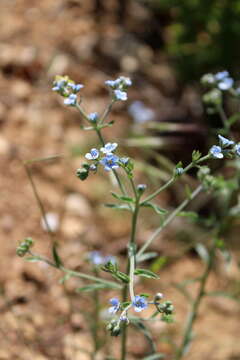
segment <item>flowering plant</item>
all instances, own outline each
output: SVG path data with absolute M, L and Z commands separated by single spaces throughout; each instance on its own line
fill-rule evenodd
M 192 152 L 192 161 L 185 168 L 181 162 L 177 164 L 171 177 L 166 183 L 144 197 L 147 186 L 143 184 L 137 184 L 135 180 L 133 160 L 118 153 L 118 145 L 115 141 L 106 143 L 102 134 L 103 129 L 113 125 L 107 119 L 114 104 L 118 101 L 127 101 L 127 90 L 132 84 L 130 79 L 122 76 L 115 80 L 109 80 L 105 82 L 110 94 L 110 101 L 102 116 L 95 112 L 88 114 L 83 110 L 80 93 L 83 88 L 83 84 L 77 84 L 67 76 L 57 76 L 54 82 L 52 90 L 64 98 L 64 105 L 73 107 L 79 112 L 82 119 L 88 126 L 82 127 L 86 131 L 96 131 L 100 144 L 90 150 L 85 155 L 86 160 L 76 172 L 76 176 L 82 181 L 102 170 L 115 177 L 120 193 L 112 192 L 112 195 L 117 202 L 105 205 L 113 209 L 123 209 L 130 212 L 132 221 L 130 238 L 127 246 L 127 263 L 125 273 L 120 269 L 117 261 L 112 255 L 104 256 L 98 251 L 91 252 L 88 257 L 93 269 L 94 275 L 64 268 L 63 262 L 58 253 L 56 243 L 52 247 L 52 260 L 32 252 L 33 242 L 32 238 L 27 238 L 17 247 L 17 254 L 21 256 L 30 255 L 26 260 L 33 261 L 41 261 L 61 271 L 65 274 L 63 281 L 67 281 L 70 277 L 78 277 L 90 281 L 89 285 L 81 289 L 95 292 L 95 300 L 98 301 L 98 292 L 102 289 L 113 289 L 122 292 L 121 300 L 116 296 L 109 300 L 110 305 L 108 312 L 111 318 L 106 315 L 107 329 L 113 337 L 121 335 L 121 360 L 125 360 L 127 355 L 127 327 L 131 324 L 141 324 L 140 328 L 151 343 L 151 352 L 146 359 L 162 359 L 162 354 L 158 353 L 152 338 L 146 330 L 143 319 L 134 317 L 134 313 L 141 313 L 153 305 L 153 312 L 148 319 L 155 319 L 160 315 L 161 320 L 168 322 L 173 321 L 174 306 L 170 301 L 163 301 L 163 293 L 157 293 L 153 295 L 137 293 L 135 277 L 158 279 L 158 275 L 150 270 L 140 267 L 139 264 L 154 257 L 155 253 L 147 251 L 151 245 L 158 237 L 161 231 L 178 215 L 182 214 L 187 205 L 202 191 L 217 191 L 222 186 L 218 178 L 211 174 L 210 169 L 203 164 L 212 159 L 236 158 L 240 157 L 240 144 L 225 137 L 231 126 L 221 107 L 222 91 L 231 91 L 232 95 L 239 96 L 239 91 L 232 88 L 234 82 L 226 71 L 214 75 L 208 74 L 203 77 L 202 82 L 210 88 L 210 92 L 204 95 L 204 100 L 212 111 L 219 111 L 223 119 L 223 128 L 218 136 L 218 144 L 212 146 L 207 154 L 203 155 L 198 151 Z M 170 213 L 151 200 L 169 187 L 190 170 L 197 169 L 200 183 L 197 188 L 188 193 L 186 199 L 175 209 Z M 181 359 L 190 343 L 193 324 L 197 314 L 200 301 L 204 295 L 206 281 L 212 266 L 215 251 L 220 245 L 216 233 L 208 257 L 206 269 L 199 279 L 200 289 L 193 304 L 182 342 L 176 353 L 176 359 Z M 156 215 L 161 217 L 161 224 L 140 247 L 136 239 L 136 233 L 139 215 L 142 208 L 150 208 Z M 96 321 L 94 333 L 95 351 L 99 351 L 100 343 L 98 337 L 99 304 L 96 306 Z M 114 279 L 108 280 L 100 276 L 100 270 L 107 273 Z M 125 184 L 122 180 L 125 176 L 131 188 L 131 192 L 127 191 Z

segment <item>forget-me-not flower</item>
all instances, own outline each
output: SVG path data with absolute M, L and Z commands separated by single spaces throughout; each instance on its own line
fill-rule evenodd
M 96 265 L 100 265 L 104 264 L 104 258 L 100 252 L 98 251 L 93 251 L 89 253 L 89 260 L 90 260 L 92 264 Z
M 94 122 L 92 123 L 96 123 L 99 118 L 99 114 L 96 112 L 92 113 L 91 112 L 88 116 L 89 121 Z
M 101 160 L 100 159 L 100 163 L 104 166 L 104 170 L 108 171 L 116 169 L 120 166 L 118 165 L 119 157 L 113 154 L 109 153 Z
M 75 94 L 70 94 L 69 97 L 64 100 L 64 104 L 70 106 L 75 106 L 77 102 L 77 95 Z
M 231 88 L 232 88 L 234 81 L 229 75 L 229 72 L 227 71 L 223 71 L 221 72 L 217 72 L 219 73 L 215 74 L 215 78 L 218 83 L 218 88 L 221 90 L 227 90 Z
M 233 145 L 234 145 L 234 141 L 229 140 L 226 138 L 220 135 L 218 135 L 219 141 L 220 146 L 223 148 Z
M 76 93 L 80 91 L 84 86 L 85 85 L 79 84 L 75 84 L 71 82 L 69 82 L 68 84 L 68 88 L 69 86 L 75 94 Z
M 215 79 L 218 81 L 220 81 L 228 77 L 229 77 L 229 72 L 225 70 L 220 72 L 219 72 L 215 74 Z
M 120 303 L 118 299 L 119 298 L 113 298 L 109 300 L 110 304 L 113 305 L 109 308 L 108 312 L 109 310 L 109 313 L 114 314 L 120 309 Z
M 117 148 L 118 144 L 116 143 L 106 143 L 108 144 L 104 144 L 106 145 L 100 149 L 102 153 L 103 152 L 105 154 L 109 154 L 111 153 Z
M 114 90 L 115 99 L 121 101 L 126 101 L 127 99 L 127 93 L 118 89 L 116 90 Z
M 121 157 L 123 158 L 119 158 L 121 159 L 119 160 L 122 164 L 126 165 L 129 161 L 129 158 L 127 157 Z
M 99 151 L 96 149 L 94 148 L 90 150 L 90 152 L 85 155 L 85 158 L 88 160 L 96 160 L 99 156 Z
M 134 301 L 132 303 L 133 307 L 134 305 L 134 309 L 136 312 L 140 312 L 148 307 L 148 304 L 145 297 L 137 295 L 136 297 L 135 295 Z
M 154 111 L 150 108 L 146 107 L 143 102 L 139 101 L 135 101 L 129 106 L 128 111 L 133 118 L 135 123 L 145 123 L 145 122 L 154 120 L 155 116 L 155 115 Z
M 66 84 L 67 83 L 66 80 L 60 80 L 55 82 L 54 83 L 54 87 L 53 85 L 52 90 L 58 92 L 62 90 L 62 89 Z
M 222 159 L 224 156 L 222 152 L 222 150 L 220 146 L 217 146 L 215 145 L 211 147 L 209 152 L 211 153 L 209 154 L 213 155 L 211 156 L 218 159 Z

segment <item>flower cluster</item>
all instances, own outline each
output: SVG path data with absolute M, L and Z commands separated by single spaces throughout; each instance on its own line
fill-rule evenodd
M 129 158 L 123 157 L 122 158 L 114 154 L 115 151 L 119 144 L 115 143 L 108 143 L 101 147 L 100 150 L 96 149 L 97 148 L 92 148 L 89 152 L 85 154 L 85 158 L 88 160 L 92 162 L 93 163 L 89 165 L 88 163 L 83 164 L 83 168 L 77 170 L 77 175 L 81 180 L 85 180 L 87 177 L 89 173 L 89 171 L 96 171 L 99 164 L 103 166 L 105 171 L 115 170 L 121 166 L 123 167 L 127 166 L 129 162 Z
M 130 78 L 122 76 L 121 76 L 115 80 L 109 80 L 105 81 L 105 83 L 110 89 L 112 94 L 113 100 L 118 101 L 126 101 L 127 99 L 127 91 L 126 93 L 127 88 L 131 86 L 132 84 L 132 82 Z
M 240 156 L 240 144 L 235 144 L 235 142 L 224 137 L 220 135 L 218 135 L 219 143 L 219 145 L 214 145 L 210 148 L 209 153 L 212 158 L 221 159 L 225 158 L 223 157 L 226 156 L 232 156 L 230 155 Z
M 77 94 L 84 86 L 81 84 L 77 84 L 67 76 L 56 76 L 55 81 L 54 79 L 52 90 L 56 92 L 65 98 L 64 103 L 65 105 L 70 106 L 76 106 L 77 102 Z
M 216 87 L 220 90 L 224 91 L 228 90 L 232 88 L 234 84 L 234 81 L 230 76 L 228 71 L 224 70 L 215 74 L 205 74 L 202 78 L 201 80 L 202 84 L 203 84 L 210 87 Z

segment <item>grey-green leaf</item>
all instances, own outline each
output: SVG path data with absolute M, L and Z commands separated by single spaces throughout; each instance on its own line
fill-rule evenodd
M 159 279 L 159 276 L 153 272 L 149 270 L 145 269 L 136 269 L 134 272 L 134 274 L 140 276 L 148 278 L 157 279 Z
M 168 211 L 162 208 L 161 208 L 157 205 L 153 203 L 149 202 L 143 202 L 145 203 L 141 204 L 141 206 L 146 207 L 152 208 L 158 215 L 163 215 L 167 214 Z

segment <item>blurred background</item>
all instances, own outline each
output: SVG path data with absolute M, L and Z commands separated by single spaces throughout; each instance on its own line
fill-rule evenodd
M 116 256 L 120 263 L 125 254 L 130 225 L 126 213 L 116 213 L 102 206 L 112 187 L 107 177 L 102 174 L 92 176 L 85 182 L 80 182 L 74 175 L 88 149 L 97 144 L 95 134 L 83 133 L 80 128 L 81 122 L 74 109 L 64 107 L 61 98 L 51 91 L 54 75 L 68 75 L 77 82 L 85 84 L 83 105 L 87 112 L 102 111 L 108 102 L 108 93 L 103 81 L 123 75 L 128 76 L 134 81 L 127 102 L 116 105 L 110 118 L 116 124 L 104 131 L 106 139 L 120 144 L 122 152 L 136 159 L 136 178 L 153 189 L 171 176 L 174 165 L 181 160 L 186 164 L 191 160 L 191 153 L 196 148 L 205 154 L 214 140 L 214 129 L 222 126 L 219 117 L 205 113 L 201 100 L 202 90 L 198 81 L 204 73 L 228 70 L 234 78 L 239 78 L 240 1 L 166 0 L 0 0 L 0 164 L 1 168 L 0 231 L 1 260 L 0 265 L 0 359 L 43 360 L 88 360 L 87 353 L 92 347 L 88 324 L 83 314 L 90 305 L 89 296 L 76 294 L 75 289 L 81 282 L 72 279 L 63 286 L 58 283 L 61 274 L 41 264 L 30 264 L 16 257 L 15 250 L 19 241 L 29 235 L 36 240 L 35 251 L 48 255 L 52 240 L 44 229 L 39 209 L 22 161 L 45 158 L 30 165 L 31 172 L 55 235 L 61 245 L 59 251 L 68 267 L 90 272 L 87 256 L 88 251 L 97 250 Z M 199 275 L 204 269 L 192 243 L 207 236 L 207 230 L 196 226 L 183 218 L 177 218 L 152 246 L 159 256 L 147 264 L 162 277 L 160 281 L 146 281 L 139 283 L 139 289 L 151 292 L 161 291 L 176 307 L 175 323 L 169 325 L 159 322 L 151 326 L 158 343 L 158 350 L 165 353 L 171 359 L 173 340 L 179 342 L 188 307 L 185 298 L 177 289 L 176 283 Z M 237 340 L 239 331 L 239 304 L 227 298 L 208 298 L 203 304 L 196 326 L 197 335 L 187 359 L 240 360 L 240 344 Z M 222 262 L 210 277 L 209 286 L 211 290 L 228 289 L 240 292 L 239 271 L 236 255 L 228 268 Z M 185 198 L 184 183 L 194 187 L 197 182 L 193 173 L 169 191 L 160 196 L 158 200 L 161 207 L 172 208 Z M 132 331 L 129 344 L 129 360 L 142 358 L 149 348 L 140 335 Z M 159 221 L 146 212 L 142 217 L 139 225 L 138 244 L 143 243 Z M 219 206 L 206 195 L 201 195 L 189 209 L 199 210 L 207 216 Z M 228 234 L 229 245 L 233 247 L 235 254 L 239 256 L 239 223 Z M 106 359 L 104 354 L 113 352 L 118 357 L 118 339 L 110 339 L 107 350 L 99 354 L 99 360 Z M 237 110 L 236 104 L 224 99 L 227 113 Z M 108 306 L 108 299 L 117 294 L 111 293 L 102 296 L 103 309 Z M 237 125 L 234 134 L 239 141 Z M 190 290 L 194 294 L 194 284 Z

